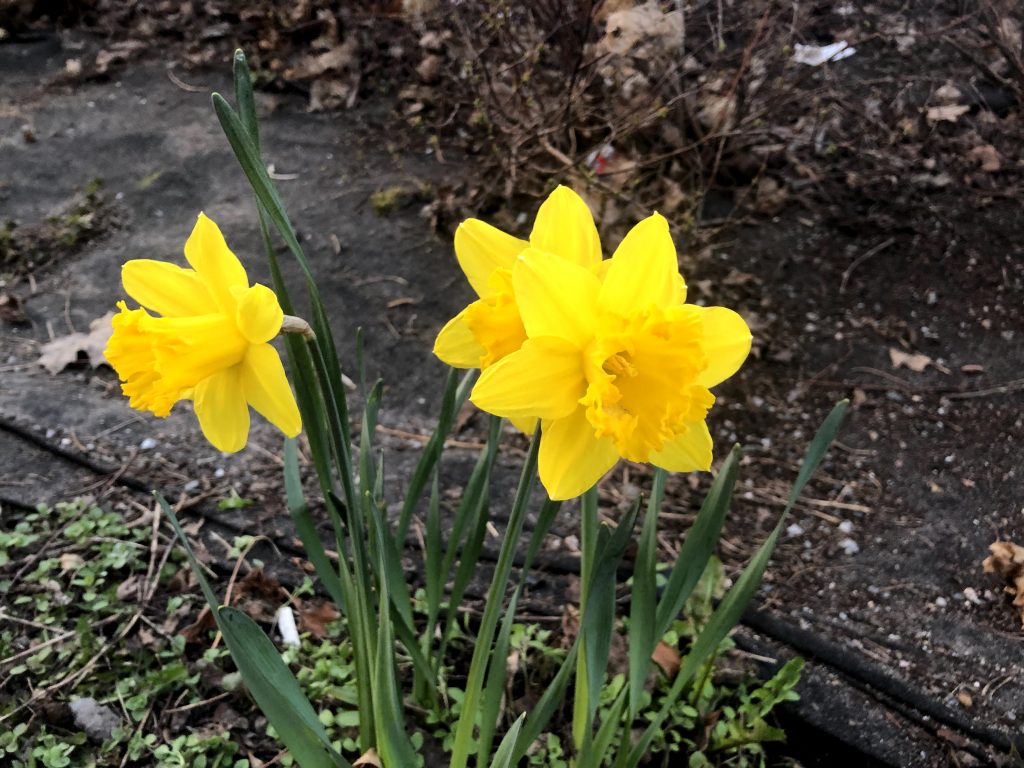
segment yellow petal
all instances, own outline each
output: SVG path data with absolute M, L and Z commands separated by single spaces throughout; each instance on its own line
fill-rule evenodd
M 460 224 L 455 234 L 454 245 L 457 259 L 469 282 L 480 297 L 489 294 L 488 279 L 494 271 L 500 268 L 510 269 L 517 255 L 530 244 L 477 219 L 468 219 Z
M 532 436 L 536 430 L 538 419 L 534 418 L 513 418 L 508 420 L 517 430 L 528 436 Z
M 710 469 L 712 460 L 712 439 L 706 423 L 701 421 L 688 423 L 686 432 L 667 443 L 659 450 L 651 452 L 650 463 L 672 472 L 706 471 Z
M 220 451 L 233 452 L 241 450 L 245 445 L 247 439 L 250 419 L 245 396 L 241 383 L 240 366 L 233 366 L 208 377 L 196 385 L 194 395 L 194 407 L 203 433 L 209 442 Z
M 578 348 L 559 338 L 536 338 L 527 340 L 522 347 L 486 369 L 472 391 L 471 400 L 482 410 L 507 418 L 520 419 L 536 418 L 559 419 L 573 412 L 585 391 L 582 356 Z
M 563 338 L 572 342 L 582 349 L 594 336 L 598 320 L 598 296 L 600 289 L 598 278 L 589 270 L 552 254 L 531 248 L 521 254 L 513 271 L 513 280 L 516 300 L 527 335 L 531 337 L 551 336 Z
M 480 367 L 480 361 L 486 350 L 476 339 L 466 320 L 467 307 L 447 323 L 441 330 L 436 338 L 433 350 L 434 354 L 445 363 L 455 368 L 473 368 Z
M 732 310 L 724 307 L 702 308 L 704 338 L 702 346 L 708 362 L 707 368 L 698 376 L 696 383 L 705 387 L 712 387 L 730 377 L 739 369 L 750 351 L 752 336 L 749 328 L 741 316 Z
M 541 481 L 552 500 L 565 500 L 579 495 L 590 488 L 615 464 L 619 457 L 613 441 L 606 437 L 598 438 L 586 417 L 586 408 L 578 407 L 573 413 L 562 419 L 543 422 L 541 443 L 539 450 L 539 473 Z
M 248 279 L 244 268 L 239 260 L 229 249 L 221 232 L 215 223 L 200 212 L 196 225 L 184 247 L 185 256 L 190 265 L 194 268 L 221 311 L 233 313 L 235 306 L 235 301 L 231 288 L 248 288 Z
M 122 268 L 122 282 L 128 295 L 141 305 L 165 317 L 172 317 L 204 314 L 215 310 L 211 296 L 194 270 L 183 268 L 171 263 L 146 259 L 127 261 Z
M 588 266 L 599 263 L 602 258 L 599 236 L 591 212 L 580 196 L 567 187 L 560 185 L 552 192 L 539 209 L 530 238 L 530 245 L 538 249 L 552 253 L 579 265 Z
M 632 227 L 614 253 L 601 289 L 600 299 L 603 306 L 625 316 L 645 310 L 651 306 L 666 307 L 678 303 L 679 284 L 680 280 L 675 248 L 666 219 L 656 213 Z
M 269 344 L 257 344 L 250 347 L 240 368 L 241 384 L 246 400 L 259 413 L 289 437 L 295 437 L 301 431 L 301 417 L 277 350 Z
M 239 331 L 251 344 L 263 344 L 276 336 L 280 330 L 283 319 L 283 312 L 274 291 L 261 284 L 256 284 L 243 292 L 239 292 L 235 317 Z

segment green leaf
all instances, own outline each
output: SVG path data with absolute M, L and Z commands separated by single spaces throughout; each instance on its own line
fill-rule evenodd
M 233 70 L 235 98 L 243 127 L 251 139 L 258 154 L 260 147 L 258 121 L 256 113 L 254 96 L 250 73 L 244 52 L 240 49 L 236 49 L 233 58 Z
M 457 369 L 450 369 L 447 378 L 442 398 L 442 406 L 437 425 L 424 449 L 410 479 L 403 503 L 396 532 L 396 538 L 401 541 L 405 540 L 412 514 L 422 494 L 427 480 L 441 456 L 446 438 L 451 431 L 456 416 L 467 400 L 476 376 L 476 370 L 469 370 L 459 382 Z
M 516 750 L 519 737 L 526 715 L 525 712 L 519 716 L 500 743 L 493 760 L 490 765 L 490 768 L 513 768 L 517 765 L 518 761 L 515 757 Z
M 377 731 L 377 746 L 384 765 L 389 767 L 416 766 L 416 754 L 404 727 L 405 719 L 401 704 L 400 689 L 395 674 L 394 642 L 391 621 L 391 612 L 386 609 L 390 600 L 386 581 L 381 583 L 381 606 L 377 638 L 376 661 L 373 686 L 374 717 Z
M 476 718 L 480 704 L 485 673 L 504 596 L 515 553 L 537 477 L 537 458 L 540 439 L 539 424 L 523 467 L 505 534 L 493 574 L 467 677 L 462 711 L 455 729 L 450 768 L 465 768 L 468 761 Z
M 631 720 L 639 709 L 651 656 L 658 638 L 655 634 L 655 620 L 657 604 L 656 585 L 657 545 L 656 540 L 658 511 L 663 498 L 667 472 L 660 468 L 655 471 L 651 496 L 649 500 L 634 566 L 628 639 L 629 667 L 629 711 Z
M 612 636 L 615 631 L 615 596 L 617 584 L 617 568 L 630 541 L 639 507 L 639 499 L 621 519 L 613 531 L 609 532 L 608 526 L 601 527 L 589 586 L 586 590 L 587 598 L 580 630 L 586 659 L 588 702 L 588 722 L 592 722 L 606 675 Z
M 428 632 L 432 630 L 440 611 L 445 582 L 444 576 L 442 572 L 443 554 L 439 490 L 439 473 L 435 465 L 427 511 L 426 524 L 424 561 L 425 579 L 425 591 L 427 603 L 428 623 Z
M 548 499 L 543 504 L 529 542 L 527 553 L 520 570 L 516 588 L 508 604 L 490 659 L 481 707 L 480 730 L 477 755 L 484 756 L 489 755 L 497 724 L 507 677 L 507 664 L 512 629 L 527 575 L 549 529 L 562 503 Z
M 449 596 L 449 605 L 456 606 L 460 604 L 465 591 L 476 571 L 485 536 L 488 517 L 488 499 L 491 473 L 499 445 L 502 420 L 496 416 L 489 419 L 489 431 L 485 449 L 478 458 L 465 489 L 453 522 L 443 566 L 441 572 L 445 575 L 450 573 L 456 557 L 460 555 Z M 442 629 L 441 638 L 435 658 L 435 669 L 440 667 L 457 618 L 457 611 L 449 610 Z
M 725 517 L 728 511 L 738 473 L 741 449 L 736 445 L 729 454 L 716 477 L 694 522 L 687 534 L 659 603 L 652 642 L 646 655 L 649 659 L 657 642 L 669 629 L 698 583 L 717 547 Z
M 531 709 L 524 724 L 523 731 L 515 752 L 513 764 L 522 758 L 526 751 L 541 735 L 564 700 L 569 681 L 573 674 L 579 649 L 579 636 L 577 636 L 557 673 L 540 699 Z
M 312 564 L 323 585 L 342 613 L 347 613 L 347 602 L 345 596 L 345 590 L 335 568 L 327 557 L 326 551 L 304 497 L 299 470 L 298 462 L 297 439 L 286 437 L 284 449 L 284 475 L 287 506 L 307 557 Z
M 263 632 L 247 615 L 233 608 L 220 606 L 173 511 L 161 494 L 156 494 L 156 498 L 179 538 L 219 629 L 249 691 L 283 743 L 303 768 L 350 768 L 350 764 L 334 750 L 319 718 L 302 692 L 297 680 L 282 660 L 280 654 Z
M 723 640 L 738 622 L 758 587 L 785 522 L 787 514 L 818 466 L 836 435 L 849 403 L 844 400 L 837 404 L 817 432 L 808 449 L 786 507 L 776 526 L 716 609 L 684 660 L 673 684 L 663 700 L 661 708 L 624 761 L 615 764 L 636 768 L 658 730 L 662 725 L 672 706 L 698 671 L 718 648 Z

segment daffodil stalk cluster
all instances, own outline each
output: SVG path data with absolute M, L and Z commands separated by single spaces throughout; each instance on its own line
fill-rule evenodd
M 572 702 L 572 766 L 634 768 L 645 758 L 675 703 L 691 693 L 753 596 L 782 527 L 786 512 L 716 609 L 652 712 L 648 679 L 657 669 L 651 657 L 696 586 L 717 545 L 739 468 L 740 448 L 727 453 L 662 588 L 656 588 L 658 514 L 668 472 L 710 471 L 714 445 L 705 419 L 715 399 L 710 389 L 736 372 L 750 351 L 751 334 L 741 316 L 730 309 L 689 305 L 667 220 L 655 213 L 637 224 L 606 259 L 592 215 L 580 196 L 557 186 L 540 208 L 528 240 L 521 240 L 475 219 L 462 223 L 455 236 L 455 255 L 478 298 L 443 327 L 434 349 L 449 370 L 437 426 L 408 482 L 396 521 L 388 518 L 382 458 L 373 447 L 382 387 L 366 386 L 359 341 L 356 372 L 363 389 L 362 414 L 351 419 L 340 359 L 312 271 L 262 159 L 252 88 L 242 52 L 234 60 L 235 107 L 214 93 L 215 112 L 252 190 L 273 287 L 253 284 L 217 226 L 201 213 L 184 247 L 188 268 L 142 258 L 123 265 L 124 291 L 139 307 L 120 302 L 107 352 L 132 407 L 165 417 L 178 401 L 190 400 L 206 439 L 222 451 L 238 451 L 246 444 L 251 407 L 283 432 L 287 507 L 323 590 L 336 602 L 345 619 L 354 655 L 361 763 L 403 768 L 422 764 L 414 740 L 415 713 L 430 712 L 435 723 L 451 721 L 448 670 L 465 591 L 477 570 L 490 515 L 491 479 L 505 420 L 532 436 L 476 633 L 449 747 L 451 768 L 517 766 L 567 702 Z M 579 514 L 581 621 L 564 663 L 528 712 L 505 707 L 510 636 L 528 573 L 557 514 Z M 242 677 L 280 739 L 303 768 L 348 766 L 358 755 L 342 755 L 271 641 L 247 614 L 219 602 L 194 558 L 171 507 L 157 497 L 184 546 Z M 491 416 L 486 441 L 453 515 L 444 525 L 439 492 L 444 441 L 467 398 Z M 596 485 L 620 459 L 654 465 L 654 482 L 643 515 L 638 502 L 611 525 L 600 523 Z M 616 610 L 617 576 L 631 542 L 636 544 L 629 595 L 627 683 L 599 710 L 613 635 L 624 630 Z M 296 439 L 306 440 L 338 558 L 330 559 L 303 491 Z M 416 514 L 421 514 L 423 611 L 413 612 L 413 590 L 401 565 L 407 535 Z M 816 435 L 789 500 L 788 512 L 838 429 L 845 405 L 839 404 Z M 278 261 L 277 237 L 301 269 L 309 322 L 298 318 Z M 280 335 L 286 350 L 294 395 L 273 340 Z M 533 510 L 537 520 L 522 550 L 526 516 Z

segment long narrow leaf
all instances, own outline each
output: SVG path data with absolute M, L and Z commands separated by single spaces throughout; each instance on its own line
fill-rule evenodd
M 716 550 L 737 477 L 741 450 L 738 445 L 731 451 L 714 481 L 694 522 L 687 534 L 658 605 L 656 622 L 651 645 L 647 651 L 648 659 L 658 640 L 668 631 L 703 574 L 712 555 Z
M 655 619 L 657 605 L 656 586 L 657 545 L 656 540 L 658 511 L 662 501 L 667 473 L 660 468 L 655 471 L 651 496 L 648 504 L 635 561 L 630 605 L 629 640 L 629 711 L 631 718 L 638 712 L 652 652 L 656 644 Z
M 401 704 L 401 697 L 394 664 L 394 641 L 392 632 L 391 613 L 387 608 L 390 601 L 386 583 L 381 584 L 379 627 L 377 636 L 376 665 L 374 676 L 374 712 L 377 731 L 377 746 L 386 767 L 416 766 L 416 754 L 404 727 L 405 719 Z
M 323 726 L 295 678 L 281 658 L 279 653 L 259 627 L 246 615 L 234 609 L 220 606 L 171 507 L 159 493 L 155 495 L 180 541 L 219 629 L 242 677 L 254 699 L 297 762 L 306 768 L 350 768 L 349 764 L 332 747 Z
M 475 380 L 475 371 L 471 370 L 459 381 L 456 369 L 450 369 L 443 392 L 441 409 L 437 425 L 430 437 L 410 478 L 399 517 L 395 538 L 404 542 L 413 512 L 424 490 L 427 480 L 441 456 L 445 441 L 452 428 L 456 416 L 468 398 L 472 385 Z
M 537 458 L 540 439 L 539 427 L 533 438 L 520 478 L 504 538 L 489 590 L 468 673 L 462 711 L 455 730 L 450 768 L 463 768 L 467 765 L 478 708 L 480 703 L 488 657 L 491 651 L 495 632 L 513 559 L 537 477 Z
M 507 660 L 509 655 L 510 639 L 520 599 L 533 561 L 562 503 L 548 499 L 543 505 L 531 537 L 515 589 L 507 607 L 489 664 L 481 709 L 480 732 L 478 743 L 478 753 L 481 761 L 489 755 L 497 725 L 503 690 L 507 681 Z
M 245 131 L 252 141 L 257 152 L 260 152 L 260 143 L 258 123 L 256 112 L 254 94 L 251 80 L 251 76 L 244 52 L 240 49 L 236 49 L 233 58 L 233 68 L 234 90 L 238 113 Z
M 520 715 L 502 740 L 495 754 L 494 760 L 490 763 L 490 768 L 514 768 L 518 762 L 514 759 L 518 740 L 526 716 L 525 713 Z
M 790 510 L 818 466 L 836 435 L 849 404 L 845 399 L 837 404 L 818 430 L 808 449 L 783 513 L 768 538 L 759 548 L 754 557 L 718 606 L 687 655 L 659 711 L 625 759 L 616 761 L 616 765 L 623 765 L 627 768 L 635 768 L 640 762 L 657 732 L 662 726 L 672 707 L 696 673 L 718 649 L 721 643 L 737 623 L 757 590 Z
M 559 670 L 538 702 L 533 706 L 526 719 L 514 756 L 514 764 L 523 757 L 526 751 L 539 737 L 560 707 L 564 700 L 569 681 L 572 678 L 579 649 L 579 637 L 577 636 Z
M 611 533 L 606 526 L 602 527 L 589 586 L 586 590 L 587 601 L 584 607 L 581 632 L 586 660 L 587 688 L 589 696 L 587 722 L 592 724 L 599 700 L 599 695 L 605 680 L 612 636 L 615 631 L 615 601 L 617 581 L 617 568 L 630 541 L 639 507 L 639 499 L 622 518 Z
M 336 570 L 327 557 L 326 551 L 304 497 L 299 473 L 297 445 L 295 438 L 287 438 L 285 442 L 284 455 L 284 474 L 287 505 L 297 532 L 308 558 L 325 588 L 340 610 L 345 614 L 347 604 L 344 588 Z

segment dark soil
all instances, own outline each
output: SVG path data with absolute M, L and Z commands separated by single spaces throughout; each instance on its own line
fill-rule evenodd
M 818 4 L 803 21 L 803 42 L 852 41 L 855 55 L 817 68 L 790 64 L 780 74 L 780 104 L 757 147 L 774 146 L 751 184 L 724 176 L 708 181 L 697 227 L 677 216 L 681 262 L 694 301 L 737 307 L 756 331 L 755 354 L 737 377 L 723 386 L 711 419 L 720 455 L 735 440 L 748 448 L 722 555 L 734 567 L 745 561 L 777 520 L 806 442 L 836 399 L 851 397 L 853 410 L 839 442 L 797 509 L 767 577 L 758 612 L 738 637 L 757 653 L 783 660 L 795 652 L 813 657 L 797 719 L 854 746 L 844 757 L 897 765 L 987 764 L 1006 758 L 1024 716 L 1021 617 L 980 562 L 997 538 L 1024 543 L 1024 483 L 1020 456 L 1024 427 L 1024 232 L 1019 72 L 974 38 L 993 6 L 949 2 L 913 7 Z M 224 67 L 173 75 L 153 60 L 94 74 L 89 82 L 67 77 L 65 63 L 111 42 L 73 31 L 0 46 L 0 130 L 0 219 L 36 226 L 100 177 L 120 225 L 27 275 L 9 274 L 0 292 L 16 297 L 30 325 L 0 325 L 0 417 L 52 443 L 172 492 L 216 496 L 231 488 L 259 501 L 252 524 L 287 538 L 278 492 L 277 435 L 258 425 L 254 447 L 235 457 L 220 456 L 202 442 L 190 413 L 157 424 L 129 412 L 110 371 L 77 369 L 51 377 L 33 364 L 40 343 L 105 313 L 117 295 L 118 265 L 132 257 L 176 258 L 199 208 L 213 216 L 254 273 L 263 279 L 251 199 L 209 108 L 208 90 L 229 90 Z M 453 133 L 439 156 L 430 138 L 396 119 L 394 100 L 368 94 L 349 111 L 307 114 L 305 93 L 264 95 L 264 139 L 282 191 L 316 269 L 348 360 L 355 326 L 366 328 L 368 358 L 389 385 L 383 419 L 398 475 L 435 409 L 443 369 L 428 353 L 435 331 L 470 298 L 445 238 L 430 231 L 431 192 L 454 189 L 480 170 Z M 0 497 L 28 503 L 108 489 L 45 459 L 10 430 L 0 433 Z M 706 478 L 678 477 L 671 482 L 664 544 L 672 550 L 698 504 Z M 618 468 L 603 497 L 608 515 L 647 479 L 644 467 Z M 374 191 L 403 188 L 399 210 L 382 218 L 370 203 Z M 517 198 L 503 219 L 530 221 L 537 202 Z M 567 514 L 551 547 L 563 554 L 574 523 Z M 953 120 L 928 119 L 929 109 L 965 106 Z M 900 354 L 921 355 L 922 371 L 895 366 Z M 783 196 L 767 201 L 757 188 L 770 177 Z M 453 456 L 452 488 L 472 451 Z M 458 437 L 472 443 L 481 431 L 471 418 Z M 823 745 L 832 764 L 845 753 Z

